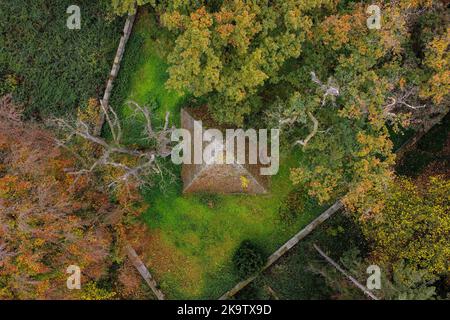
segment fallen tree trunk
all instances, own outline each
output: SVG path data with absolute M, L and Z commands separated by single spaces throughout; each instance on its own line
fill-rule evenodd
M 365 286 L 358 282 L 355 278 L 350 275 L 343 269 L 333 260 L 328 256 L 315 244 L 314 243 L 314 247 L 323 258 L 341 273 L 351 282 L 359 289 L 364 292 L 364 294 L 374 300 L 379 300 L 379 298 L 372 294 Z
M 129 245 L 128 244 L 125 248 L 128 256 L 132 263 L 136 268 L 141 275 L 149 286 L 159 301 L 160 300 L 164 300 L 165 298 L 163 292 L 159 289 L 157 284 L 146 267 L 141 260 L 134 249 Z
M 235 285 L 234 287 L 219 298 L 219 300 L 224 300 L 233 296 L 257 278 L 258 275 L 269 267 L 294 246 L 307 235 L 315 229 L 315 228 L 344 207 L 341 201 L 339 199 L 336 203 L 323 213 L 306 227 L 303 229 L 270 256 L 266 264 L 259 273 L 244 280 Z M 401 147 L 396 150 L 396 154 L 399 159 L 404 155 L 404 153 L 416 144 L 434 125 L 428 126 L 420 131 L 401 146 Z M 448 111 L 441 114 L 437 122 L 438 124 L 445 117 Z
M 314 229 L 343 208 L 343 205 L 341 201 L 338 201 L 325 211 L 304 228 L 295 235 L 271 255 L 268 259 L 266 263 L 259 273 L 263 272 L 273 264 L 300 241 L 313 231 Z M 219 300 L 224 300 L 229 298 L 233 296 L 245 287 L 255 279 L 257 278 L 258 274 L 252 276 L 247 279 L 240 282 L 234 287 L 219 298 Z
M 113 83 L 117 76 L 120 68 L 120 64 L 122 60 L 124 53 L 126 45 L 130 36 L 135 19 L 135 15 L 128 15 L 123 31 L 123 35 L 121 36 L 119 44 L 113 64 L 107 83 L 103 98 L 100 102 L 103 106 L 100 112 L 100 118 L 95 128 L 94 133 L 95 136 L 100 136 L 105 120 L 105 113 L 102 109 L 109 109 L 109 101 L 112 91 Z

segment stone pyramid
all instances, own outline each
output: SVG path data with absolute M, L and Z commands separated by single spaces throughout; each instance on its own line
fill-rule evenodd
M 202 142 L 202 147 L 204 151 L 206 147 L 213 147 L 217 150 L 223 150 L 223 152 L 207 154 L 202 164 L 183 164 L 182 171 L 183 189 L 183 193 L 196 193 L 205 192 L 209 193 L 230 194 L 246 193 L 247 194 L 263 194 L 268 192 L 269 177 L 260 175 L 261 164 L 239 164 L 236 160 L 229 164 L 222 160 L 226 155 L 226 149 L 224 145 L 224 141 L 213 141 L 209 142 Z M 216 128 L 222 131 L 225 131 L 215 124 L 207 115 L 207 109 L 202 108 L 200 109 L 181 109 L 181 127 L 189 131 L 194 138 L 194 127 L 201 121 L 206 130 L 212 128 Z M 246 153 L 252 145 L 257 142 L 246 139 Z M 192 154 L 194 153 L 192 143 Z

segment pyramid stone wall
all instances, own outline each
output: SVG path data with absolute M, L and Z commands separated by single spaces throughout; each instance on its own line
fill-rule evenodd
M 236 193 L 258 194 L 267 193 L 268 177 L 259 175 L 260 165 L 241 165 L 237 163 L 233 164 L 183 164 L 182 171 L 182 179 L 184 184 L 183 193 L 197 193 L 201 192 L 231 194 Z M 186 109 L 181 109 L 181 122 L 182 128 L 186 129 L 190 132 L 193 140 L 194 128 L 194 119 Z M 193 144 L 190 152 L 193 156 Z
M 184 185 L 184 190 L 189 185 L 190 185 L 197 175 L 201 172 L 205 165 L 183 164 L 182 171 L 181 176 L 182 174 L 182 178 Z M 192 139 L 194 135 L 194 120 L 186 110 L 182 108 L 181 113 L 181 127 L 186 130 L 190 131 Z M 193 156 L 193 145 L 192 143 L 191 153 Z

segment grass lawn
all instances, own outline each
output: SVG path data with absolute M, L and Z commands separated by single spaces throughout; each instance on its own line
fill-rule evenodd
M 288 223 L 280 218 L 279 209 L 292 188 L 289 178 L 289 167 L 295 163 L 292 159 L 281 159 L 281 171 L 272 179 L 272 192 L 267 195 L 250 196 L 246 195 L 219 195 L 210 200 L 201 195 L 181 195 L 179 184 L 173 184 L 164 193 L 155 189 L 144 194 L 151 207 L 143 217 L 156 239 L 148 264 L 156 275 L 163 290 L 171 298 L 217 298 L 239 281 L 234 272 L 231 260 L 236 249 L 243 240 L 251 240 L 260 246 L 268 256 L 289 238 L 321 212 L 321 208 L 311 201 L 307 201 L 304 211 Z
M 289 180 L 289 168 L 297 165 L 301 154 L 282 157 L 280 172 L 272 180 L 272 192 L 268 195 L 255 196 L 239 195 L 221 195 L 206 199 L 201 195 L 182 195 L 179 175 L 180 167 L 171 168 L 177 173 L 177 182 L 171 185 L 163 192 L 158 187 L 142 192 L 149 205 L 148 211 L 142 217 L 149 227 L 151 240 L 148 254 L 150 258 L 145 262 L 168 298 L 190 299 L 217 298 L 239 281 L 233 270 L 231 259 L 236 249 L 243 240 L 252 240 L 264 250 L 267 256 L 320 213 L 323 209 L 309 199 L 305 200 L 305 209 L 288 223 L 280 218 L 279 208 L 293 188 Z M 167 66 L 159 52 L 160 44 L 151 28 L 156 28 L 150 14 L 143 14 L 138 19 L 132 36 L 128 45 L 112 101 L 122 116 L 126 117 L 131 112 L 123 103 L 128 99 L 132 99 L 141 104 L 147 104 L 153 100 L 160 106 L 157 113 L 161 117 L 167 110 L 172 112 L 175 123 L 179 121 L 178 112 L 185 101 L 183 95 L 168 91 L 164 86 L 167 76 L 166 70 Z M 134 131 L 140 124 L 130 123 L 127 130 Z

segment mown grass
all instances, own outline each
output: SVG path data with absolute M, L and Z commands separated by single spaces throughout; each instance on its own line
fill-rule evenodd
M 169 298 L 185 298 L 189 299 L 216 298 L 232 287 L 239 280 L 235 273 L 231 262 L 234 252 L 242 241 L 250 240 L 258 244 L 264 251 L 267 256 L 316 216 L 323 209 L 309 199 L 296 218 L 287 222 L 280 218 L 279 210 L 281 205 L 293 188 L 289 179 L 289 168 L 297 166 L 301 155 L 297 154 L 282 158 L 280 172 L 272 180 L 272 192 L 267 195 L 256 196 L 240 195 L 221 195 L 210 197 L 203 195 L 181 195 L 180 167 L 176 167 L 168 162 L 163 164 L 165 168 L 175 173 L 176 181 L 164 188 L 159 188 L 164 184 L 157 180 L 156 187 L 143 191 L 143 195 L 150 208 L 142 217 L 149 227 L 151 242 L 148 254 L 150 258 L 146 263 L 162 288 Z M 119 112 L 124 119 L 130 115 L 130 109 L 123 103 L 130 99 L 142 104 L 150 104 L 154 100 L 159 107 L 156 112 L 160 120 L 166 111 L 171 111 L 174 123 L 179 124 L 179 111 L 187 99 L 184 95 L 167 90 L 164 85 L 167 78 L 167 67 L 160 49 L 163 36 L 154 34 L 155 22 L 150 14 L 144 14 L 139 17 L 125 54 L 124 60 L 111 104 L 119 107 Z M 129 143 L 138 143 L 134 138 L 140 126 L 140 121 L 128 122 L 126 129 L 130 135 Z

